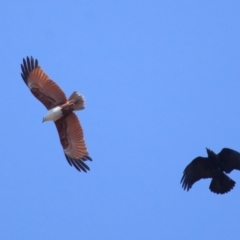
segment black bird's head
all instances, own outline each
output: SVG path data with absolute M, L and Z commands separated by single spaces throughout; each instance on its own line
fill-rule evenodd
M 206 147 L 207 153 L 209 158 L 215 158 L 216 156 L 216 154 L 211 150 L 207 148 Z

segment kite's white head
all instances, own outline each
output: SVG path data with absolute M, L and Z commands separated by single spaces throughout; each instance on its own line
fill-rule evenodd
M 42 122 L 49 121 L 55 121 L 62 117 L 62 114 L 61 107 L 57 106 L 58 107 L 55 107 L 49 110 L 46 115 L 43 119 Z

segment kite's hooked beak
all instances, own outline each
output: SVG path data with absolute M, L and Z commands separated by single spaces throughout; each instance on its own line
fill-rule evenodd
M 42 123 L 45 122 L 45 118 L 43 118 Z

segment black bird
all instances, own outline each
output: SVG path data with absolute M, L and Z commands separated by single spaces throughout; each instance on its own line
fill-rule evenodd
M 228 148 L 224 148 L 217 154 L 210 150 L 211 149 L 206 148 L 208 156 L 207 158 L 203 157 L 198 157 L 193 160 L 185 169 L 181 181 L 183 189 L 188 191 L 192 186 L 193 184 L 201 179 L 212 178 L 212 180 L 209 187 L 210 191 L 211 191 L 217 194 L 224 194 L 228 192 L 234 188 L 236 182 L 230 178 L 224 173 L 230 173 L 233 169 L 240 170 L 240 153 L 234 150 Z

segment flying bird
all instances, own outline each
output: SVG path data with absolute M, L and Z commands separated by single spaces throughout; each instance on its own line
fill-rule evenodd
M 38 64 L 38 60 L 31 57 L 24 58 L 21 66 L 22 71 L 21 75 L 24 81 L 34 96 L 46 107 L 48 111 L 46 115 L 43 119 L 43 122 L 48 121 L 54 121 L 57 129 L 62 147 L 66 158 L 69 164 L 74 166 L 78 171 L 82 171 L 86 172 L 91 169 L 84 162 L 88 160 L 92 161 L 92 160 L 88 153 L 84 139 L 83 132 L 82 128 L 78 119 L 74 111 L 81 110 L 85 108 L 85 102 L 83 96 L 78 93 L 79 92 L 74 91 L 68 99 L 64 93 L 58 85 L 53 81 L 47 75 Z
M 224 148 L 216 155 L 211 149 L 207 149 L 208 158 L 202 157 L 198 157 L 193 160 L 185 169 L 181 181 L 183 189 L 188 191 L 193 185 L 193 184 L 201 179 L 212 178 L 209 188 L 213 193 L 220 194 L 224 194 L 228 192 L 234 188 L 236 182 L 230 178 L 224 173 L 230 173 L 233 169 L 240 170 L 240 153 L 234 150 L 228 148 Z

